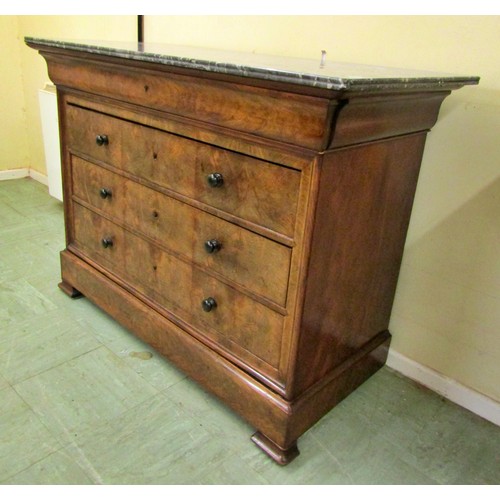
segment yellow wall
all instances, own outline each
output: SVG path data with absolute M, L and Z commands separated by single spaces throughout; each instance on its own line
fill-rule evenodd
M 18 36 L 18 29 L 17 16 L 0 16 L 0 34 L 1 39 L 0 48 L 0 114 L 2 122 L 0 126 L 0 170 L 5 170 L 13 168 L 26 168 L 30 164 L 27 142 L 27 127 L 24 97 L 22 86 L 22 76 L 20 60 L 20 42 Z
M 420 178 L 390 327 L 393 334 L 393 350 L 500 402 L 500 141 L 500 16 L 433 17 L 359 16 L 269 16 L 237 16 L 179 17 L 147 16 L 145 26 L 146 40 L 255 52 L 319 58 L 321 49 L 327 50 L 327 58 L 342 61 L 433 70 L 458 74 L 482 76 L 480 86 L 461 89 L 445 100 L 438 122 L 429 136 Z M 19 17 L 19 35 L 77 38 L 135 39 L 135 16 L 106 18 L 72 17 Z M 31 166 L 41 172 L 45 170 L 38 113 L 37 91 L 47 80 L 43 59 L 19 41 L 23 76 Z M 11 114 L 22 127 L 22 112 L 12 103 Z M 11 41 L 9 45 L 15 53 L 16 44 Z M 10 36 L 15 36 L 9 20 Z

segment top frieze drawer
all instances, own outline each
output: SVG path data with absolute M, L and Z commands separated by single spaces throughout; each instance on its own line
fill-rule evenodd
M 301 173 L 295 170 L 148 127 L 69 104 L 65 107 L 66 143 L 72 152 L 99 161 L 176 193 L 286 236 L 293 239 L 301 178 Z
M 209 124 L 319 151 L 324 148 L 331 111 L 328 99 L 257 87 L 241 84 L 231 83 L 162 71 L 146 71 L 116 64 L 97 65 L 80 60 L 74 60 L 69 64 L 54 59 L 50 65 L 50 77 L 54 84 L 107 97 L 197 121 L 205 126 Z

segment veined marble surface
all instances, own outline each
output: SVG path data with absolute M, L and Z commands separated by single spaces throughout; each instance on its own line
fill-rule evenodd
M 128 59 L 151 62 L 173 66 L 268 80 L 334 90 L 371 90 L 421 88 L 456 88 L 466 85 L 478 84 L 478 76 L 461 76 L 425 71 L 344 63 L 334 61 L 334 56 L 327 53 L 324 57 L 320 51 L 317 59 L 311 59 L 279 56 L 164 44 L 149 43 L 46 39 L 25 37 L 25 43 L 36 48 L 58 48 Z

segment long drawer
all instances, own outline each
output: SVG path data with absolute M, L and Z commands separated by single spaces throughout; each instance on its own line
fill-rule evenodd
M 141 238 L 77 203 L 74 203 L 74 246 L 93 261 L 107 269 L 121 279 L 129 283 L 140 293 L 150 298 L 188 324 L 198 329 L 201 334 L 211 339 L 245 362 L 275 378 L 280 356 L 283 326 L 283 316 L 192 266 L 164 251 L 157 246 Z
M 66 108 L 67 142 L 70 149 L 96 159 L 185 196 L 290 237 L 294 235 L 295 222 L 301 175 L 298 171 L 209 145 L 162 131 L 68 104 Z
M 154 109 L 200 122 L 275 140 L 314 149 L 321 148 L 325 142 L 325 131 L 328 127 L 331 116 L 330 99 L 303 95 L 245 85 L 214 81 L 205 77 L 210 73 L 203 71 L 202 78 L 140 69 L 136 71 L 121 64 L 98 65 L 91 61 L 73 59 L 69 65 L 60 64 L 56 61 L 51 62 L 51 79 L 56 85 L 61 84 L 67 88 L 80 89 L 91 95 L 107 96 L 123 102 L 134 103 L 146 109 Z
M 73 156 L 71 160 L 72 170 L 73 192 L 77 199 L 84 202 L 153 239 L 166 248 L 218 273 L 250 290 L 284 307 L 286 303 L 286 299 L 291 253 L 291 249 L 189 205 L 77 157 Z

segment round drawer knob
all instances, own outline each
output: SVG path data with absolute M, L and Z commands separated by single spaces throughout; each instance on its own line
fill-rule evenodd
M 109 140 L 107 135 L 97 135 L 96 138 L 96 144 L 99 146 L 107 145 L 109 144 Z
M 219 251 L 222 247 L 222 245 L 218 240 L 214 239 L 210 239 L 205 242 L 204 246 L 207 253 L 215 253 Z
M 110 197 L 112 196 L 112 192 L 111 189 L 106 188 L 102 188 L 99 193 L 100 193 L 101 198 L 105 199 Z
M 207 176 L 207 178 L 208 184 L 212 187 L 220 187 L 223 185 L 224 181 L 222 174 L 218 173 L 212 173 Z
M 210 297 L 208 297 L 202 301 L 202 307 L 205 312 L 209 312 L 216 308 L 217 306 L 217 304 L 214 298 Z
M 106 237 L 101 240 L 101 242 L 103 247 L 105 248 L 112 247 L 113 245 L 113 241 L 111 237 Z

